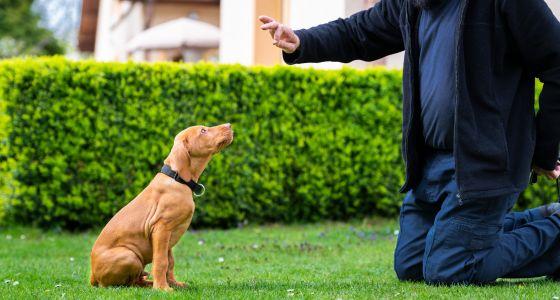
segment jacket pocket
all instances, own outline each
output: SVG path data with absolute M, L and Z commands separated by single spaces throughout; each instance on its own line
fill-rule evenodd
M 505 128 L 500 116 L 489 116 L 478 118 L 477 123 L 477 133 L 476 138 L 473 142 L 477 145 L 473 149 L 477 164 L 479 164 L 480 169 L 491 172 L 506 172 L 509 168 L 509 152 Z

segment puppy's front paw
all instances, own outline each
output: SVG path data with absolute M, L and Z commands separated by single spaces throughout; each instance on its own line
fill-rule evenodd
M 154 285 L 154 289 L 166 292 L 172 292 L 173 290 L 174 289 L 169 286 L 170 285 L 158 286 Z
M 168 282 L 170 286 L 180 288 L 186 288 L 187 286 L 187 284 L 183 282 L 174 281 L 170 281 Z

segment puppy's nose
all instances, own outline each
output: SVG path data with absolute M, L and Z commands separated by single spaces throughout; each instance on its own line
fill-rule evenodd
M 223 125 L 225 126 L 225 127 L 229 129 L 231 129 L 231 124 L 229 123 L 227 123 Z

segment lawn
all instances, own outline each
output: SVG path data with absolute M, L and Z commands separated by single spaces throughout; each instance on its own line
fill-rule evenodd
M 399 298 L 532 299 L 556 299 L 560 294 L 560 284 L 543 279 L 516 281 L 500 281 L 495 285 L 483 287 L 463 286 L 441 287 L 428 286 L 421 283 L 402 283 L 397 280 L 392 269 L 392 256 L 396 238 L 396 222 L 375 220 L 349 224 L 331 223 L 308 225 L 249 227 L 230 230 L 191 230 L 183 238 L 175 249 L 177 278 L 188 283 L 188 288 L 166 293 L 138 288 L 93 288 L 88 285 L 90 248 L 96 237 L 96 232 L 77 234 L 49 232 L 22 228 L 0 230 L 0 299 L 46 299 L 50 298 L 87 299 L 191 298 L 198 299 L 284 299 L 288 298 L 355 299 Z

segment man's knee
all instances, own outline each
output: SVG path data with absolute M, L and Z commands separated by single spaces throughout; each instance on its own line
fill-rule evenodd
M 442 285 L 469 283 L 468 276 L 463 276 L 467 274 L 461 272 L 455 272 L 460 268 L 460 264 L 453 265 L 449 264 L 443 266 L 439 263 L 433 263 L 429 261 L 426 265 L 423 270 L 424 281 L 429 284 Z
M 424 280 L 427 284 L 440 285 L 444 285 L 459 284 L 464 283 L 464 284 L 468 283 L 466 280 L 457 278 L 451 274 L 443 273 L 445 272 L 440 272 L 433 270 L 426 270 L 428 271 L 424 273 Z
M 441 284 L 446 285 L 451 284 L 470 283 L 472 276 L 472 269 L 469 262 L 472 257 L 472 252 L 467 250 L 463 246 L 456 242 L 462 238 L 458 236 L 455 236 L 455 232 L 450 232 L 444 230 L 440 232 L 442 237 L 446 238 L 447 244 L 442 241 L 434 242 L 429 251 L 425 254 L 423 270 L 423 276 L 426 283 L 431 284 Z
M 458 284 L 484 284 L 496 281 L 495 273 L 485 265 L 481 263 L 481 258 L 474 252 L 459 247 L 454 249 L 444 249 L 432 252 L 426 259 L 426 263 L 423 269 L 423 273 L 424 281 L 429 284 L 445 285 Z
M 423 280 L 422 271 L 422 267 L 421 263 L 411 263 L 406 260 L 403 256 L 396 252 L 394 264 L 394 269 L 396 273 L 398 279 L 402 281 L 419 281 Z
M 470 272 L 466 269 L 464 273 L 455 273 L 455 274 L 447 272 L 424 272 L 424 281 L 429 284 L 438 285 L 453 285 L 455 284 L 482 285 L 495 282 L 496 278 L 493 278 L 491 274 L 475 274 L 468 276 L 464 276 Z
M 394 265 L 396 266 L 394 267 L 397 277 L 400 281 L 419 281 L 423 280 L 422 272 L 416 268 L 408 268 L 401 266 Z

